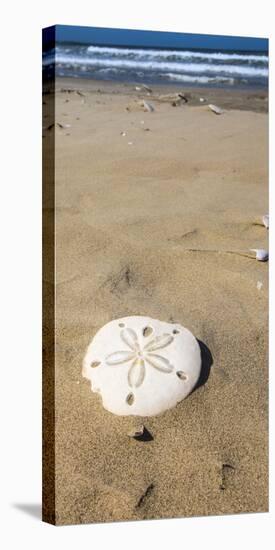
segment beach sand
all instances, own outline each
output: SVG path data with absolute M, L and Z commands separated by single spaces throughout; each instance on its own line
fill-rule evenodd
M 56 501 L 56 524 L 63 524 L 262 512 L 268 511 L 268 264 L 230 252 L 247 253 L 250 248 L 268 248 L 268 231 L 261 224 L 261 216 L 268 212 L 268 104 L 265 92 L 206 90 L 153 86 L 153 95 L 135 91 L 135 85 L 59 79 L 56 88 L 56 123 L 63 125 L 44 132 L 44 145 L 52 131 L 56 132 Z M 118 417 L 104 410 L 99 396 L 91 392 L 89 382 L 81 377 L 82 361 L 88 345 L 98 329 L 110 320 L 127 315 L 142 315 L 183 324 L 203 343 L 203 372 L 199 387 L 176 407 L 159 416 L 150 418 Z M 188 102 L 175 107 L 157 100 L 158 94 L 187 92 Z M 153 439 L 138 442 L 128 437 L 127 432 L 143 422 Z M 215 103 L 227 110 L 219 117 L 208 109 L 207 103 Z M 138 102 L 144 99 L 155 106 L 154 113 L 144 112 Z

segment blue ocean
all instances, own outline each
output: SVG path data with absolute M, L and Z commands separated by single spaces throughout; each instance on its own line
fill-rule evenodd
M 55 66 L 56 76 L 118 81 L 137 83 L 180 84 L 191 86 L 262 88 L 268 87 L 268 54 L 262 51 L 258 52 L 205 50 L 191 49 L 171 49 L 100 46 L 84 44 L 66 43 L 59 43 L 54 50 L 47 51 L 43 58 L 43 68 L 45 72 Z

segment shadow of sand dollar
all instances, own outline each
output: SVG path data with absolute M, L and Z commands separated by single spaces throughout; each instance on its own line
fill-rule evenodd
M 196 385 L 192 391 L 192 394 L 197 389 L 202 386 L 206 384 L 210 375 L 210 371 L 213 364 L 213 358 L 211 353 L 208 347 L 202 341 L 198 340 L 198 343 L 200 347 L 201 355 L 201 362 L 202 360 L 200 376 Z

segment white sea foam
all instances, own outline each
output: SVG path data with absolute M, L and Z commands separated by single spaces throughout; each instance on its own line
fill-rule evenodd
M 244 54 L 225 52 L 202 52 L 187 50 L 183 51 L 179 50 L 160 50 L 146 49 L 124 48 L 119 48 L 95 46 L 89 46 L 86 51 L 90 54 L 109 54 L 120 57 L 125 56 L 132 55 L 136 57 L 146 57 L 168 59 L 166 58 L 177 57 L 178 59 L 195 58 L 219 60 L 256 61 L 266 63 L 268 62 L 268 56 L 259 54 L 260 55 L 250 54 L 248 53 Z
M 184 73 L 217 73 L 227 75 L 239 75 L 247 77 L 268 77 L 268 69 L 250 66 L 228 65 L 217 64 L 195 63 L 159 62 L 141 61 L 118 59 L 106 59 L 93 57 L 89 58 L 81 56 L 67 56 L 56 54 L 56 63 L 69 63 L 75 66 L 84 64 L 98 68 L 111 67 L 120 68 L 124 68 L 136 70 L 166 71 Z
M 235 83 L 235 79 L 231 77 L 221 77 L 217 76 L 213 77 L 201 76 L 193 76 L 180 74 L 170 73 L 164 73 L 160 75 L 167 78 L 171 80 L 176 81 L 190 83 L 201 83 L 199 84 L 222 83 L 232 85 Z
M 43 56 L 43 65 L 45 69 L 56 62 L 57 75 L 60 71 L 71 76 L 82 76 L 84 71 L 86 77 L 104 78 L 136 81 L 146 79 L 150 82 L 159 81 L 168 81 L 204 84 L 233 85 L 237 84 L 249 86 L 266 85 L 268 77 L 268 57 L 265 52 L 257 54 L 246 52 L 233 52 L 177 50 L 165 50 L 134 48 L 91 46 L 71 44 L 58 44 L 55 49 Z

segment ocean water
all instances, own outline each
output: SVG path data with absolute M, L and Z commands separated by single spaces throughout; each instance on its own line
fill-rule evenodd
M 56 76 L 120 81 L 138 83 L 180 84 L 192 86 L 242 87 L 262 88 L 268 86 L 268 55 L 264 52 L 260 52 L 197 50 L 183 50 L 113 47 L 59 43 L 55 49 L 45 53 L 43 59 L 43 69 L 45 73 L 52 68 L 55 62 Z

